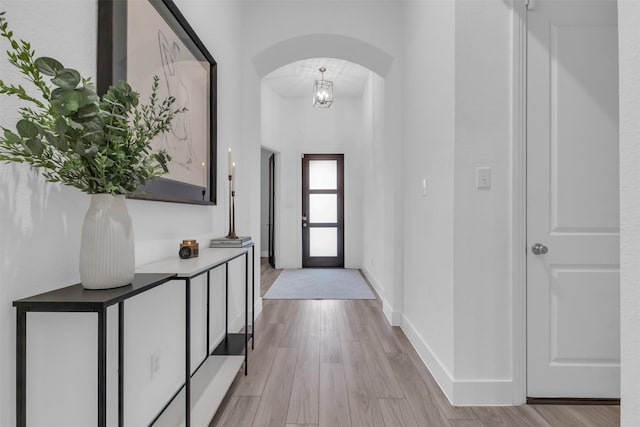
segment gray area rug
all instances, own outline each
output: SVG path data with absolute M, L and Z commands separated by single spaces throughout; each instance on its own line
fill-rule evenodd
M 374 295 L 357 269 L 328 269 L 320 268 L 318 269 L 284 269 L 263 298 L 268 299 L 333 299 L 337 300 L 356 299 L 375 299 Z

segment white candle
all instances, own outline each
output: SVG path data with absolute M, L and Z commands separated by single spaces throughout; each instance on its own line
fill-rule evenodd
M 203 186 L 206 187 L 207 185 L 208 180 L 207 179 L 206 168 L 206 164 L 203 160 L 202 164 L 203 172 Z
M 228 174 L 231 175 L 232 173 L 232 153 L 231 148 L 228 148 Z
M 235 169 L 236 165 L 234 161 L 232 164 L 231 174 L 232 178 L 232 185 L 231 190 L 234 191 L 235 191 Z

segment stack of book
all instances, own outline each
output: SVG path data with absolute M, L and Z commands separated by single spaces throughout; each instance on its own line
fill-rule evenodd
M 210 240 L 210 248 L 239 248 L 248 246 L 253 243 L 250 236 L 240 236 L 234 239 L 231 239 L 224 237 L 215 238 Z

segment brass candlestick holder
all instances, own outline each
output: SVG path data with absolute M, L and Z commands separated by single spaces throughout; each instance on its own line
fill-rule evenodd
M 233 176 L 228 174 L 229 184 L 229 230 L 227 236 L 224 236 L 228 239 L 237 239 L 238 237 L 235 232 L 235 192 L 232 188 L 232 184 Z

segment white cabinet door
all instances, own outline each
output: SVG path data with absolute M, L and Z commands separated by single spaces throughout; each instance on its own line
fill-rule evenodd
M 617 10 L 616 1 L 592 1 L 538 0 L 528 14 L 527 197 L 527 236 L 528 244 L 527 313 L 528 397 L 557 397 L 618 398 L 620 382 L 619 280 L 618 81 Z M 537 243 L 549 249 L 547 253 L 535 254 L 531 247 Z

